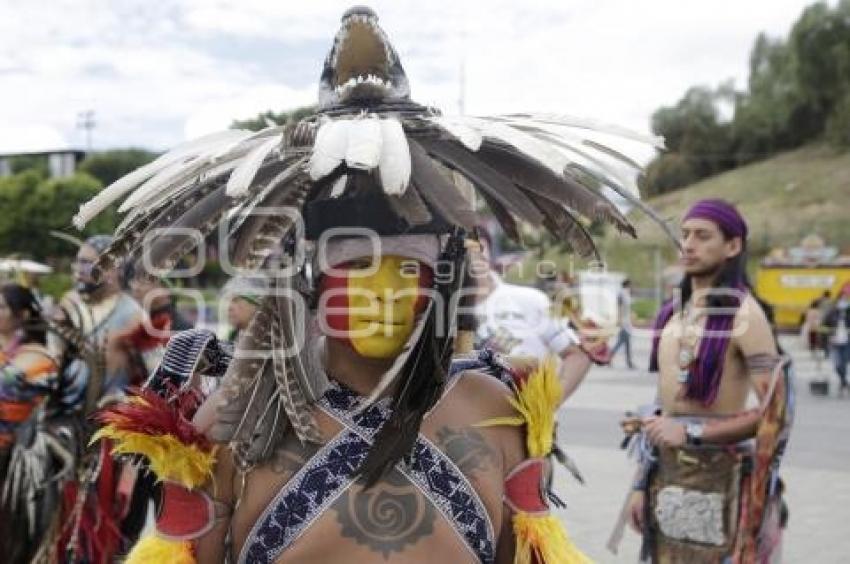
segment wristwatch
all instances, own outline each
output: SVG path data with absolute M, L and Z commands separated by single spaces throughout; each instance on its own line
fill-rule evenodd
M 693 446 L 701 446 L 703 442 L 704 427 L 705 427 L 704 423 L 691 422 L 685 425 L 686 439 L 686 444 Z

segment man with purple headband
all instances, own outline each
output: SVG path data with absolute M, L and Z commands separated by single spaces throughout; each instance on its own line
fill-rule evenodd
M 643 416 L 628 419 L 622 423 L 640 452 L 641 465 L 623 516 L 644 538 L 641 557 L 656 562 L 768 562 L 778 554 L 782 515 L 781 486 L 776 471 L 790 425 L 790 375 L 780 358 L 769 318 L 752 292 L 745 272 L 748 226 L 734 206 L 722 200 L 702 200 L 687 212 L 681 226 L 684 279 L 677 294 L 662 307 L 657 319 L 649 369 L 658 373 L 658 405 Z M 751 391 L 758 397 L 758 407 L 747 407 Z

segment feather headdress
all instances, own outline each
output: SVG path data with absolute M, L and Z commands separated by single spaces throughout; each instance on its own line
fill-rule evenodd
M 237 267 L 256 268 L 300 227 L 297 217 L 304 207 L 334 201 L 354 201 L 362 195 L 380 199 L 387 211 L 382 234 L 433 231 L 440 224 L 442 234 L 476 226 L 475 208 L 458 186 L 458 178 L 471 184 L 511 237 L 519 238 L 519 223 L 542 226 L 584 256 L 598 252 L 585 226 L 594 219 L 614 226 L 618 231 L 634 236 L 634 228 L 609 196 L 614 193 L 652 216 L 662 227 L 665 223 L 639 201 L 635 178 L 639 165 L 615 144 L 605 144 L 602 139 L 622 139 L 661 148 L 662 139 L 562 115 L 528 113 L 478 117 L 448 116 L 411 100 L 408 81 L 396 52 L 370 8 L 357 7 L 345 13 L 320 77 L 318 111 L 295 124 L 271 127 L 258 132 L 232 130 L 184 144 L 112 184 L 81 208 L 74 221 L 79 228 L 102 210 L 126 197 L 119 210 L 127 215 L 117 230 L 113 244 L 99 258 L 101 266 L 127 255 L 145 254 L 150 267 L 168 269 L 218 227 L 224 244 L 220 250 Z M 264 360 L 234 361 L 226 377 L 223 395 L 230 403 L 222 408 L 234 434 L 251 433 L 257 424 L 271 430 L 281 418 L 297 419 L 302 438 L 310 439 L 312 426 L 298 413 L 320 388 L 305 381 L 300 362 L 270 356 Z M 270 299 L 259 309 L 262 320 L 246 333 L 244 346 L 268 347 L 293 335 L 269 335 L 293 319 L 286 308 Z M 446 350 L 406 349 L 433 365 L 445 362 Z M 270 394 L 285 394 L 285 402 L 270 402 Z

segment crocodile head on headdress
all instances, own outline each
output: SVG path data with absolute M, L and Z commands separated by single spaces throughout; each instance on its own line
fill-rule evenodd
M 320 80 L 319 91 L 319 105 L 322 110 L 349 103 L 355 104 L 409 100 L 410 92 L 409 83 L 398 56 L 384 31 L 379 27 L 377 15 L 369 7 L 357 6 L 346 11 L 341 20 L 341 26 L 335 37 L 333 47 L 326 58 Z

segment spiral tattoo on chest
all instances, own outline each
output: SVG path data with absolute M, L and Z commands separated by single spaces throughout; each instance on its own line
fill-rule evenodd
M 433 505 L 399 472 L 393 471 L 368 490 L 364 490 L 358 485 L 347 490 L 333 505 L 339 523 L 342 529 L 341 536 L 351 539 L 388 559 L 391 554 L 404 552 L 407 547 L 432 534 L 436 515 Z

